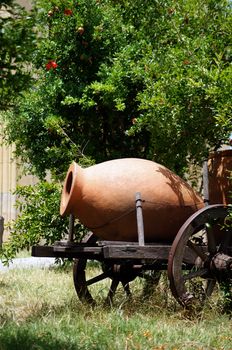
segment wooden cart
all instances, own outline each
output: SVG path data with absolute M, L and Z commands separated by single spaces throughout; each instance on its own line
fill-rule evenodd
M 159 243 L 159 242 L 146 243 L 144 239 L 143 216 L 143 200 L 142 193 L 135 193 L 135 206 L 137 218 L 137 224 L 138 242 L 101 241 L 91 232 L 85 236 L 81 243 L 75 243 L 74 217 L 70 214 L 69 238 L 65 241 L 57 242 L 51 246 L 34 246 L 32 250 L 32 256 L 68 258 L 74 259 L 73 274 L 75 289 L 80 300 L 93 304 L 96 302 L 90 292 L 90 286 L 106 279 L 110 279 L 111 283 L 108 291 L 107 300 L 111 302 L 119 284 L 123 286 L 125 293 L 130 296 L 130 282 L 137 277 L 143 277 L 149 275 L 153 282 L 157 283 L 161 271 L 167 271 L 171 291 L 175 299 L 185 308 L 201 303 L 211 295 L 217 283 L 230 283 L 232 276 L 232 225 L 228 218 L 230 205 L 220 204 L 208 205 L 208 170 L 205 166 L 204 171 L 205 207 L 199 210 L 186 220 L 172 242 Z M 100 262 L 102 271 L 95 276 L 88 279 L 87 262 L 95 259 Z

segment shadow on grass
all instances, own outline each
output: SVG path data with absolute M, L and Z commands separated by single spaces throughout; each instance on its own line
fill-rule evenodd
M 75 342 L 75 337 L 71 337 L 70 335 L 58 334 L 56 336 L 56 331 L 50 332 L 45 330 L 44 327 L 34 329 L 34 324 L 26 324 L 19 326 L 9 324 L 1 330 L 0 335 L 0 350 L 86 350 L 87 348 L 91 350 L 101 350 L 97 347 L 86 346 L 86 344 L 82 345 L 78 344 L 77 338 Z
M 69 341 L 62 341 L 58 340 L 50 334 L 33 334 L 31 330 L 27 330 L 24 328 L 18 328 L 12 329 L 11 325 L 11 329 L 7 328 L 1 331 L 0 338 L 0 350 L 23 350 L 21 349 L 27 350 L 31 349 L 40 350 L 44 349 L 45 350 L 71 349 L 77 349 L 77 347 L 70 345 Z

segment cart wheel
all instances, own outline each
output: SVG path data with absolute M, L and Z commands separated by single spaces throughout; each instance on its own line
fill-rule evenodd
M 81 258 L 79 259 L 74 260 L 73 270 L 73 274 L 74 286 L 77 294 L 79 298 L 82 302 L 87 302 L 94 305 L 94 301 L 89 291 L 88 292 L 86 277 L 86 269 L 87 259 L 83 258 Z M 90 232 L 83 238 L 82 242 L 85 243 L 90 243 L 95 244 L 97 240 L 97 237 L 91 232 Z
M 215 257 L 219 254 L 223 257 L 223 254 L 230 259 L 228 249 L 231 243 L 232 234 L 231 229 L 223 228 L 224 220 L 228 213 L 228 208 L 222 205 L 210 205 L 200 210 L 191 216 L 183 225 L 175 238 L 170 251 L 168 262 L 168 275 L 172 294 L 181 305 L 186 308 L 201 307 L 205 299 L 211 295 L 221 272 L 214 268 Z
M 96 303 L 90 292 L 90 286 L 96 283 L 107 279 L 111 281 L 106 299 L 106 304 L 111 304 L 115 293 L 119 284 L 121 283 L 126 294 L 129 298 L 131 295 L 129 282 L 133 280 L 138 276 L 138 272 L 133 269 L 127 264 L 113 264 L 106 262 L 101 263 L 102 272 L 94 277 L 87 279 L 87 275 L 86 272 L 88 259 L 84 258 L 74 260 L 73 272 L 73 276 L 75 289 L 80 301 L 91 304 L 91 305 L 95 305 Z M 93 233 L 89 233 L 82 241 L 84 243 L 90 243 L 94 245 L 97 241 L 97 237 Z

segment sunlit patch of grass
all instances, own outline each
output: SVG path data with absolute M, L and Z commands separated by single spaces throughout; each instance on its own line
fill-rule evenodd
M 16 255 L 16 258 L 26 258 L 31 256 L 31 251 L 27 249 L 22 249 L 24 250 L 20 250 Z
M 4 318 L 14 320 L 19 323 L 34 315 L 38 314 L 42 309 L 45 314 L 47 307 L 44 306 L 49 304 L 50 311 L 53 307 L 57 307 L 57 304 L 62 305 L 69 296 L 69 291 L 73 290 L 72 282 L 70 276 L 67 274 L 62 274 L 62 278 L 49 269 L 44 270 L 40 269 L 34 269 L 30 270 L 26 269 L 15 269 L 1 275 L 1 280 L 4 282 L 3 287 L 0 282 L 0 297 L 1 301 L 0 308 L 0 316 L 4 315 Z
M 93 286 L 96 299 L 98 303 L 95 307 L 83 304 L 76 297 L 72 279 L 72 272 L 70 268 L 64 270 L 54 268 L 50 269 L 12 270 L 0 275 L 0 350 L 42 350 L 93 350 L 130 350 L 134 349 L 145 350 L 181 350 L 231 350 L 232 339 L 230 335 L 232 326 L 228 315 L 222 314 L 220 308 L 214 303 L 204 308 L 200 314 L 189 317 L 175 301 L 170 294 L 167 278 L 164 272 L 157 287 L 148 294 L 143 297 L 143 279 L 137 279 L 131 284 L 132 298 L 127 299 L 121 287 L 116 295 L 113 306 L 104 307 L 104 298 L 101 299 L 102 287 L 98 288 L 97 283 Z M 88 273 L 94 275 L 98 272 L 94 266 Z M 107 295 L 109 286 L 105 286 Z

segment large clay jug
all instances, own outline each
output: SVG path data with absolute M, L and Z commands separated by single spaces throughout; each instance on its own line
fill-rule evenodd
M 163 166 L 148 160 L 132 158 L 125 158 L 105 162 L 83 169 L 75 163 L 71 164 L 66 176 L 64 183 L 61 200 L 60 211 L 61 215 L 72 214 L 76 217 L 88 228 L 100 238 L 107 240 L 138 241 L 136 215 L 135 198 L 136 192 L 140 192 L 143 201 L 142 205 L 143 211 L 145 242 L 159 242 L 157 241 L 169 242 L 173 240 L 180 227 L 190 215 L 203 206 L 202 198 L 185 182 L 179 177 Z

